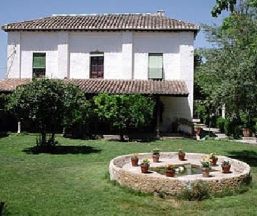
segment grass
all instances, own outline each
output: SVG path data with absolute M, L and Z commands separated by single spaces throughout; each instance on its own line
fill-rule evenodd
M 0 138 L 0 200 L 6 203 L 8 215 L 69 215 L 99 215 L 103 216 L 114 215 L 188 215 L 256 215 L 257 209 L 257 186 L 256 182 L 257 176 L 257 147 L 240 143 L 216 141 L 211 141 L 198 142 L 187 139 L 168 141 L 161 141 L 142 143 L 127 143 L 100 141 L 74 140 L 57 137 L 58 142 L 63 145 L 58 150 L 52 154 L 43 153 L 34 155 L 30 148 L 34 146 L 36 137 L 35 135 L 17 135 L 13 134 L 6 137 Z M 208 153 L 212 152 L 237 158 L 249 163 L 252 169 L 253 182 L 250 190 L 241 194 L 219 198 L 213 198 L 199 202 L 193 201 L 191 202 L 172 199 L 165 200 L 151 195 L 146 195 L 128 190 L 111 183 L 108 179 L 108 165 L 110 160 L 118 155 L 143 152 L 149 152 L 154 148 L 158 148 L 162 151 L 176 151 L 181 148 L 188 152 L 199 152 Z

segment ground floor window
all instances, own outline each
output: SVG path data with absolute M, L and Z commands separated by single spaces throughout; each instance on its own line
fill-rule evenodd
M 96 52 L 94 53 L 90 53 L 90 78 L 104 78 L 104 53 L 100 52 Z
M 46 69 L 46 53 L 33 53 L 33 70 L 32 74 L 33 72 L 33 77 L 36 78 L 40 78 L 45 77 Z

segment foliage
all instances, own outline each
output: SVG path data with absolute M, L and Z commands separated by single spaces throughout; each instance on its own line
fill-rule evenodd
M 206 199 L 208 199 L 210 196 L 209 188 L 208 184 L 202 181 L 196 181 L 191 184 L 191 186 L 183 190 L 181 194 L 180 194 L 177 196 L 181 199 L 192 201 L 200 201 Z
M 209 156 L 210 159 L 217 159 L 217 157 L 215 153 L 210 153 Z
M 140 95 L 132 94 L 134 95 L 116 95 L 100 94 L 93 98 L 95 106 L 95 111 L 99 118 L 109 121 L 113 127 L 118 129 L 120 133 L 121 139 L 122 140 L 124 139 L 123 135 L 126 130 L 130 128 L 135 128 L 147 125 L 151 120 L 153 116 L 154 102 L 150 98 Z
M 242 6 L 244 5 L 247 9 L 253 7 L 253 8 L 257 7 L 257 0 L 216 0 L 216 3 L 211 12 L 212 16 L 215 17 L 216 17 L 221 14 L 222 11 L 225 10 L 229 11 L 233 13 L 238 12 L 242 12 Z
M 159 154 L 160 153 L 160 149 L 159 148 L 155 148 L 152 150 L 153 154 Z
M 203 168 L 210 168 L 211 166 L 210 160 L 209 156 L 204 157 L 201 161 L 200 161 Z
M 61 127 L 75 122 L 82 118 L 82 117 L 86 111 L 86 102 L 83 93 L 76 87 L 69 84 L 67 85 L 60 81 L 45 79 L 41 79 L 37 80 L 34 80 L 30 83 L 26 85 L 18 87 L 8 98 L 7 109 L 12 112 L 20 120 L 32 120 L 38 128 L 41 135 L 37 140 L 37 144 L 42 147 L 49 147 L 55 145 L 55 132 Z M 47 139 L 47 136 L 48 131 L 52 134 Z
M 223 133 L 225 132 L 225 123 L 227 120 L 226 119 L 222 117 L 218 117 L 216 121 L 216 127 L 219 128 L 220 132 Z
M 144 159 L 141 164 L 142 165 L 149 165 L 150 163 L 149 159 Z
M 230 165 L 230 161 L 228 160 L 224 160 L 221 165 L 222 166 L 229 166 Z
M 178 154 L 180 154 L 184 155 L 185 153 L 183 149 L 179 149 L 178 152 Z
M 226 119 L 224 126 L 224 131 L 227 136 L 233 136 L 235 138 L 239 138 L 241 136 L 242 132 L 241 128 L 240 123 L 237 118 L 236 120 L 235 118 L 231 120 Z
M 169 164 L 166 166 L 166 170 L 174 170 L 175 172 L 175 168 L 173 164 Z
M 138 159 L 138 155 L 139 154 L 135 153 L 130 157 L 133 159 Z
M 7 102 L 7 95 L 3 93 L 0 93 L 0 110 L 6 109 L 5 108 L 5 106 Z
M 245 119 L 252 119 L 256 116 L 257 110 L 257 105 L 255 102 L 257 99 L 257 45 L 257 40 L 256 36 L 257 32 L 257 15 L 255 11 L 250 11 L 252 12 L 237 14 L 239 13 L 232 13 L 229 17 L 225 19 L 220 27 L 215 27 L 205 26 L 203 27 L 208 34 L 208 38 L 210 42 L 215 42 L 216 48 L 200 50 L 205 60 L 205 62 L 198 67 L 196 77 L 196 83 L 200 86 L 202 91 L 206 97 L 204 103 L 213 108 L 220 109 L 224 103 L 226 106 L 226 114 L 229 121 L 240 125 L 244 124 L 241 117 L 242 113 L 248 117 Z

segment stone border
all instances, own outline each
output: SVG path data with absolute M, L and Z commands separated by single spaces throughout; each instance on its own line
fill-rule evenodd
M 203 181 L 207 183 L 211 193 L 221 192 L 225 189 L 233 190 L 236 189 L 250 177 L 250 166 L 247 164 L 241 161 L 223 156 L 218 156 L 218 166 L 213 167 L 216 171 L 211 173 L 211 177 L 205 178 L 201 174 L 195 175 L 191 175 L 176 177 L 167 177 L 158 173 L 154 172 L 147 174 L 141 173 L 140 166 L 136 167 L 132 167 L 131 164 L 130 159 L 132 155 L 124 155 L 112 159 L 109 166 L 110 179 L 116 181 L 121 185 L 131 188 L 134 190 L 149 193 L 164 193 L 170 195 L 176 195 L 186 188 L 190 188 L 192 183 L 199 181 Z M 181 165 L 190 163 L 196 165 L 200 165 L 200 159 L 207 154 L 190 153 L 186 153 L 186 161 L 179 161 L 178 159 L 177 152 L 160 152 L 160 163 L 153 163 L 151 159 L 152 155 L 151 153 L 142 153 L 138 155 L 139 159 L 139 163 L 146 158 L 150 159 L 152 167 L 164 166 L 168 164 Z M 229 160 L 231 164 L 231 173 L 227 174 L 222 173 L 220 163 L 225 160 Z

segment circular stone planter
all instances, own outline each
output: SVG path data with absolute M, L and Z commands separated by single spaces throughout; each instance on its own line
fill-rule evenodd
M 176 195 L 180 193 L 186 188 L 190 188 L 192 183 L 199 181 L 203 181 L 207 183 L 211 193 L 221 192 L 225 189 L 230 189 L 232 190 L 237 188 L 250 177 L 250 166 L 244 162 L 223 156 L 218 156 L 217 166 L 212 167 L 213 172 L 210 172 L 210 177 L 203 177 L 202 174 L 187 175 L 170 178 L 153 171 L 146 174 L 141 173 L 140 167 L 132 167 L 130 160 L 132 155 L 124 155 L 112 159 L 109 166 L 110 179 L 116 181 L 121 185 L 131 188 L 135 190 L 147 193 L 164 193 L 170 195 Z M 162 167 L 169 164 L 178 165 L 192 164 L 193 165 L 200 166 L 200 160 L 206 154 L 190 153 L 186 153 L 186 161 L 179 161 L 177 152 L 162 152 L 160 155 L 160 163 L 153 163 L 151 153 L 143 153 L 138 155 L 139 159 L 139 164 L 146 158 L 151 161 L 150 167 Z M 231 164 L 231 172 L 227 174 L 223 173 L 220 164 L 225 160 L 229 160 Z

